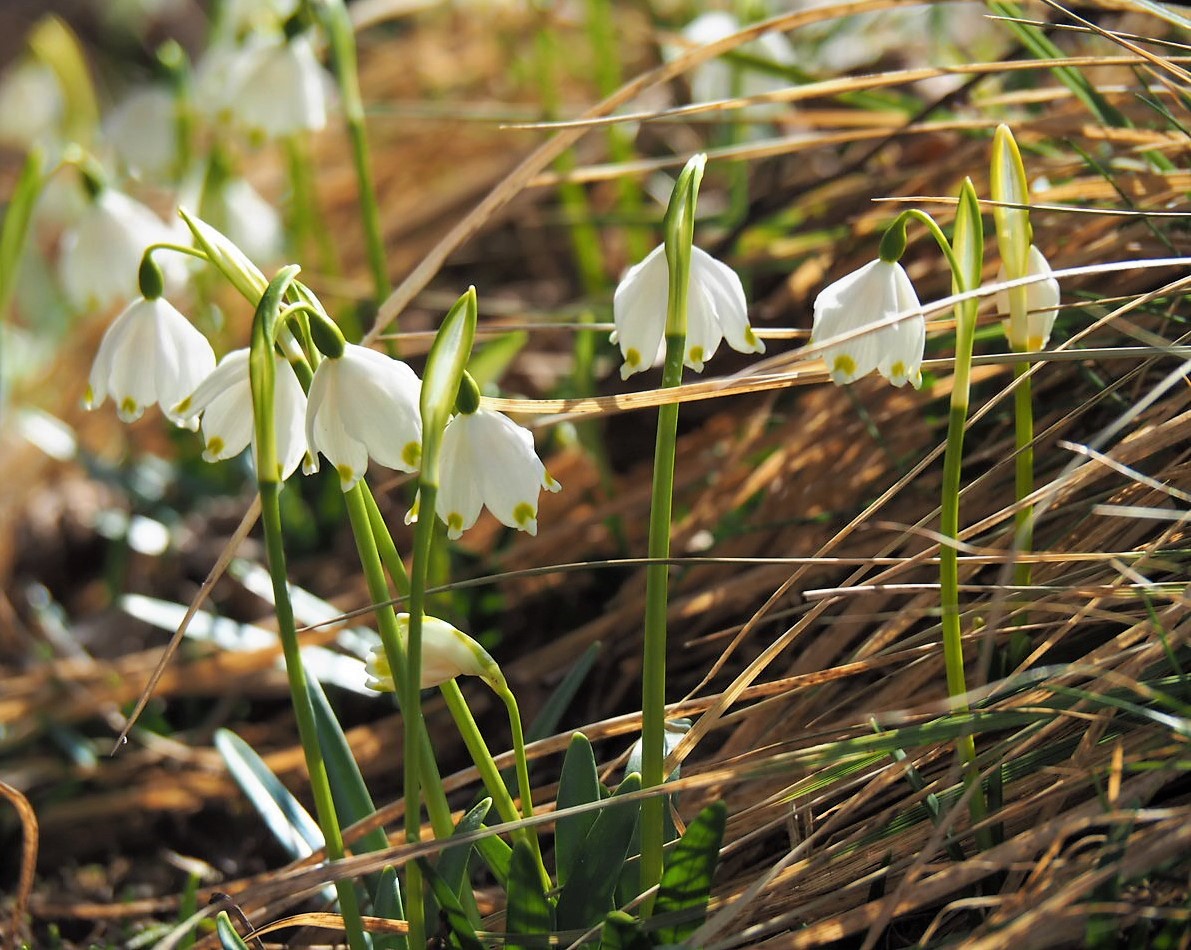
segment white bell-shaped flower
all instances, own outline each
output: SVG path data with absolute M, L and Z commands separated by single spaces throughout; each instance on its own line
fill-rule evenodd
M 161 242 L 178 242 L 178 236 L 150 209 L 126 195 L 111 188 L 102 188 L 89 204 L 73 228 L 63 234 L 59 264 L 59 275 L 68 298 L 80 310 L 102 309 L 115 302 L 130 300 L 138 295 L 137 278 L 143 253 L 149 245 Z M 159 255 L 167 286 L 174 286 L 184 278 L 185 266 L 177 255 Z
M 96 408 L 111 396 L 123 421 L 132 422 L 140 418 L 147 406 L 157 403 L 175 424 L 197 429 L 199 420 L 185 418 L 173 410 L 183 398 L 194 390 L 215 368 L 214 352 L 205 337 L 175 308 L 163 298 L 137 299 L 119 315 L 104 335 L 93 364 L 84 401 L 88 409 Z
M 325 127 L 327 119 L 327 94 L 329 78 L 319 63 L 307 34 L 299 34 L 287 40 L 283 38 L 250 47 L 243 61 L 236 66 L 237 75 L 233 85 L 232 111 L 240 123 L 271 138 L 279 138 L 305 131 L 318 131 Z
M 765 345 L 755 334 L 748 323 L 747 304 L 740 279 L 732 269 L 697 247 L 692 247 L 688 295 L 688 320 L 684 359 L 686 367 L 700 372 L 725 338 L 732 348 L 743 353 L 764 353 Z M 616 328 L 611 340 L 619 345 L 625 361 L 621 369 L 622 379 L 647 369 L 663 356 L 669 277 L 664 245 L 660 245 L 640 262 L 627 270 L 616 289 L 614 297 L 614 320 Z
M 557 492 L 562 486 L 549 475 L 535 452 L 532 433 L 499 412 L 479 408 L 476 412 L 456 414 L 446 425 L 441 448 L 440 483 L 436 506 L 437 514 L 447 526 L 449 538 L 456 539 L 474 524 L 485 505 L 502 524 L 536 535 L 539 489 Z
M 256 449 L 249 365 L 250 350 L 243 348 L 228 353 L 194 391 L 172 410 L 177 416 L 191 420 L 201 417 L 201 427 L 206 447 L 202 457 L 209 463 L 239 455 L 251 442 L 256 463 Z M 306 455 L 305 422 L 307 398 L 289 361 L 274 353 L 275 375 L 274 398 L 274 428 L 280 480 L 285 480 L 293 473 Z
M 205 219 L 229 239 L 252 261 L 263 264 L 276 261 L 281 255 L 284 244 L 284 229 L 280 214 L 246 179 L 232 176 L 207 192 L 202 209 Z
M 1048 262 L 1036 245 L 1031 244 L 1028 251 L 1026 276 L 1046 276 L 1042 279 L 1026 285 L 1026 312 L 1024 320 L 1005 319 L 1003 323 L 1006 334 L 1013 349 L 1022 352 L 1034 352 L 1046 348 L 1055 321 L 1061 293 L 1058 281 L 1051 275 L 1052 271 Z M 1010 313 L 1010 291 L 999 291 L 996 296 L 996 303 L 1000 313 Z M 997 276 L 998 282 L 1006 280 L 1007 276 L 1003 265 Z
M 422 628 L 422 658 L 420 687 L 424 689 L 437 686 L 460 675 L 475 675 L 492 682 L 499 682 L 503 677 L 496 662 L 480 644 L 447 622 L 431 616 L 424 616 Z M 395 691 L 393 674 L 384 647 L 379 645 L 373 648 L 366 663 L 366 671 L 369 677 L 366 686 L 374 690 L 390 692 Z M 399 636 L 404 647 L 408 641 L 409 613 L 399 613 L 397 617 Z
M 0 144 L 26 149 L 36 146 L 47 148 L 60 139 L 65 111 L 65 98 L 57 75 L 51 67 L 38 59 L 25 57 L 6 69 L 0 76 Z
M 419 465 L 421 447 L 420 382 L 409 365 L 364 347 L 348 343 L 341 357 L 324 359 L 316 371 L 309 392 L 306 416 L 306 436 L 310 454 L 306 469 L 308 473 L 318 470 L 320 451 L 336 467 L 344 491 L 350 490 L 365 473 L 369 457 L 384 466 L 406 472 L 414 472 Z
M 877 259 L 826 287 L 815 300 L 811 343 L 827 344 L 822 355 L 832 379 L 838 385 L 850 383 L 876 369 L 897 387 L 909 381 L 916 389 L 921 385 L 921 365 L 925 341 L 925 322 L 920 303 L 908 276 L 899 263 Z M 867 327 L 904 312 L 915 312 L 914 316 L 830 346 L 832 338 Z
M 112 112 L 104 122 L 104 136 L 120 159 L 134 175 L 156 181 L 166 181 L 176 169 L 179 161 L 179 142 L 177 118 L 177 104 L 174 93 L 166 86 L 143 86 L 130 93 Z

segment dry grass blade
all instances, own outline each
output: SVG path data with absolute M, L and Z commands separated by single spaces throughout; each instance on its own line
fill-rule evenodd
M 18 884 L 12 908 L 11 924 L 6 945 L 14 950 L 21 945 L 23 934 L 27 933 L 26 914 L 33 889 L 36 870 L 39 841 L 38 821 L 35 813 L 27 798 L 22 793 L 5 782 L 0 781 L 0 796 L 7 800 L 17 813 L 22 831 Z

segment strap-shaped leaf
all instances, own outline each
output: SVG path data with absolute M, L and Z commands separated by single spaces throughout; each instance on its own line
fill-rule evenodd
M 600 800 L 602 796 L 597 766 L 591 744 L 584 734 L 575 732 L 564 758 L 557 796 L 557 806 L 559 810 Z M 555 858 L 557 879 L 560 886 L 565 885 L 571 876 L 571 871 L 585 839 L 597 817 L 598 812 L 591 811 L 559 818 L 555 828 Z
M 425 878 L 431 885 L 432 891 L 440 909 L 440 922 L 443 928 L 458 941 L 463 950 L 484 950 L 458 898 L 429 862 L 423 859 L 418 859 L 418 863 L 422 870 Z
M 506 887 L 509 878 L 512 849 L 504 840 L 494 834 L 476 841 L 474 845 L 476 851 L 484 861 L 500 886 Z
M 655 917 L 673 916 L 673 921 L 660 928 L 655 934 L 661 943 L 678 943 L 692 934 L 704 920 L 714 873 L 726 824 L 727 808 L 722 800 L 705 807 L 689 825 L 685 833 L 666 859 L 654 911 Z
M 405 920 L 405 915 L 399 881 L 395 868 L 388 866 L 379 874 L 374 899 L 374 911 L 376 916 L 391 920 Z M 373 950 L 407 950 L 408 942 L 404 934 L 372 934 Z
M 570 876 L 560 895 L 557 907 L 557 921 L 560 929 L 588 928 L 602 919 L 612 908 L 612 898 L 620 871 L 626 859 L 629 847 L 640 813 L 640 803 L 636 801 L 620 802 L 616 800 L 641 789 L 640 775 L 632 774 L 625 779 L 592 824 L 572 865 Z
M 460 894 L 468 862 L 472 850 L 473 844 L 463 844 L 445 848 L 437 862 L 436 868 L 439 874 L 455 894 Z M 463 816 L 457 824 L 453 833 L 456 836 L 469 834 L 479 829 L 492 806 L 492 798 L 484 798 Z
M 536 858 L 529 844 L 519 839 L 513 846 L 507 890 L 506 921 L 507 936 L 505 946 L 509 950 L 527 950 L 548 945 L 547 937 L 554 931 L 554 909 L 543 889 Z
M 217 932 L 223 950 L 250 950 L 233 927 L 227 911 L 221 911 L 218 915 L 216 921 Z

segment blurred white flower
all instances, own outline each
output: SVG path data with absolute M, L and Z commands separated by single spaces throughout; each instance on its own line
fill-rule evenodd
M 1005 332 L 1013 349 L 1017 351 L 1032 352 L 1045 349 L 1056 318 L 1061 293 L 1058 281 L 1050 275 L 1052 271 L 1046 258 L 1036 246 L 1031 244 L 1028 251 L 1026 276 L 1048 275 L 1043 279 L 1025 286 L 1027 314 L 1024 321 L 1009 319 L 1003 321 Z M 996 296 L 997 309 L 1003 313 L 1010 313 L 1010 291 L 999 291 Z M 997 275 L 998 282 L 1006 280 L 1007 276 L 1003 265 Z
M 209 462 L 235 457 L 251 443 L 256 463 L 256 448 L 249 366 L 250 351 L 246 348 L 229 352 L 190 395 L 172 409 L 177 416 L 193 421 L 201 414 L 201 426 L 206 448 L 202 456 Z M 289 361 L 274 353 L 275 374 L 274 405 L 274 428 L 280 480 L 284 481 L 293 473 L 306 455 L 305 422 L 307 398 Z
M 65 99 L 58 79 L 53 69 L 38 59 L 25 57 L 6 69 L 0 77 L 0 143 L 22 149 L 38 146 L 46 147 L 60 138 L 65 110 Z
M 789 80 L 778 74 L 744 63 L 735 63 L 723 57 L 705 61 L 690 72 L 691 99 L 694 103 L 760 95 L 789 87 Z M 683 28 L 681 35 L 685 42 L 684 46 L 667 46 L 663 51 L 665 58 L 670 61 L 691 48 L 716 42 L 740 31 L 744 27 L 732 14 L 721 11 L 711 11 L 698 16 Z M 735 48 L 735 52 L 782 67 L 791 66 L 797 62 L 795 49 L 783 33 L 767 32 L 753 40 Z M 756 116 L 771 118 L 792 107 L 784 103 L 770 103 L 749 107 L 749 112 Z
M 499 412 L 479 408 L 476 412 L 455 415 L 446 425 L 441 450 L 441 481 L 436 506 L 438 516 L 447 525 L 449 538 L 457 539 L 475 523 L 484 504 L 502 524 L 536 535 L 539 492 L 542 487 L 556 493 L 562 486 L 549 475 L 535 452 L 532 433 Z
M 318 131 L 325 127 L 327 118 L 327 94 L 329 77 L 318 62 L 307 34 L 299 34 L 287 40 L 283 38 L 248 48 L 243 62 L 237 66 L 238 75 L 233 79 L 231 108 L 237 120 L 249 129 L 273 138 L 279 138 L 305 131 Z
M 344 491 L 350 490 L 366 472 L 369 456 L 383 466 L 411 473 L 418 468 L 421 448 L 420 381 L 407 364 L 361 346 L 348 343 L 341 358 L 325 358 L 316 370 L 309 392 L 306 419 L 306 437 L 310 452 L 307 473 L 318 471 L 320 451 L 336 467 Z
M 179 234 L 170 228 L 149 208 L 118 191 L 105 187 L 91 200 L 74 226 L 63 235 L 60 248 L 59 275 L 68 299 L 80 310 L 104 309 L 113 302 L 126 301 L 138 295 L 138 272 L 144 250 L 151 244 L 162 242 L 179 243 Z M 176 254 L 154 255 L 162 269 L 168 286 L 174 286 L 185 277 L 185 265 Z
M 841 344 L 825 346 L 822 355 L 833 381 L 838 385 L 850 383 L 876 369 L 897 387 L 908 381 L 917 389 L 921 384 L 920 368 L 925 340 L 925 320 L 920 311 L 920 302 L 908 277 L 899 263 L 877 259 L 826 287 L 815 300 L 811 343 L 829 345 L 832 338 L 869 326 L 906 311 L 918 311 L 915 315 L 899 322 L 858 336 Z
M 733 349 L 743 353 L 763 353 L 766 347 L 749 326 L 746 300 L 740 279 L 732 269 L 697 247 L 692 247 L 688 295 L 688 321 L 684 358 L 687 367 L 700 372 L 725 338 Z M 669 277 L 664 245 L 660 245 L 640 262 L 627 270 L 615 291 L 613 343 L 618 343 L 625 361 L 621 369 L 622 379 L 658 363 L 663 354 Z
M 156 181 L 165 181 L 175 172 L 179 160 L 177 106 L 174 94 L 165 86 L 144 86 L 134 90 L 114 109 L 103 124 L 105 138 L 119 158 L 134 175 Z
M 252 261 L 263 264 L 275 261 L 281 256 L 284 242 L 284 229 L 280 214 L 246 179 L 232 176 L 211 189 L 206 195 L 202 209 L 205 219 L 233 242 Z
M 198 418 L 187 420 L 174 410 L 178 403 L 198 386 L 215 368 L 214 352 L 205 337 L 175 308 L 162 297 L 150 299 L 140 298 L 128 306 L 106 331 L 94 360 L 84 401 L 88 409 L 99 407 L 110 394 L 115 403 L 119 417 L 126 422 L 138 420 L 148 405 L 157 403 L 173 422 L 197 430 Z
M 423 617 L 422 644 L 421 689 L 431 688 L 461 675 L 475 675 L 490 681 L 497 681 L 503 678 L 495 661 L 479 643 L 443 620 L 428 615 Z M 365 685 L 373 690 L 395 692 L 394 678 L 383 645 L 374 646 L 365 665 L 369 678 Z M 397 617 L 400 638 L 404 647 L 408 641 L 409 613 L 399 613 Z

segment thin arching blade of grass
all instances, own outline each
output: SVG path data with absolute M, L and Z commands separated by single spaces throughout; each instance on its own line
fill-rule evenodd
M 247 945 L 235 930 L 227 911 L 221 911 L 216 920 L 217 933 L 223 950 L 249 950 Z
M 655 946 L 654 942 L 642 932 L 639 922 L 626 912 L 615 910 L 606 915 L 602 931 L 600 946 L 601 950 L 652 950 Z
M 554 931 L 554 908 L 544 892 L 535 856 L 529 844 L 520 840 L 514 843 L 507 890 L 506 919 L 507 936 L 505 945 L 508 950 L 528 950 L 548 945 L 549 935 Z
M 405 920 L 405 915 L 399 881 L 395 868 L 388 866 L 381 871 L 376 889 L 373 908 L 376 916 L 392 920 Z M 408 942 L 404 934 L 372 934 L 373 950 L 407 950 Z
M 250 746 L 231 730 L 218 729 L 214 737 L 214 745 L 223 758 L 232 777 L 241 788 L 276 839 L 293 858 L 304 858 L 324 846 L 324 839 L 317 823 Z
M 1091 81 L 1078 70 L 1071 67 L 1055 67 L 1052 72 L 1093 115 L 1106 125 L 1119 128 L 1127 127 L 1128 123 L 1122 113 L 1105 100 Z M 1039 59 L 1061 60 L 1065 55 L 1038 27 L 1030 23 L 1022 22 L 1024 15 L 1015 3 L 994 0 L 988 4 L 992 12 L 1006 18 L 1005 24 L 1027 50 Z
M 439 906 L 439 915 L 441 928 L 439 936 L 443 937 L 452 936 L 464 950 L 483 950 L 483 946 L 456 895 L 428 861 L 419 858 L 418 863 L 422 869 L 425 880 L 431 885 L 432 892 Z M 443 946 L 450 945 L 444 942 Z
M 916 793 L 923 794 L 927 784 L 918 769 L 908 758 L 903 748 L 890 751 L 890 757 L 905 770 L 907 780 Z M 929 793 L 924 796 L 922 802 L 933 824 L 938 827 L 942 820 L 942 812 L 937 794 Z M 964 862 L 965 854 L 949 832 L 945 840 L 945 847 L 950 857 L 957 862 Z M 881 731 L 879 725 L 873 723 L 877 732 Z
M 557 809 L 561 810 L 601 800 L 601 785 L 591 743 L 583 733 L 575 733 L 565 755 L 557 793 Z M 555 854 L 556 876 L 559 885 L 564 886 L 570 878 L 584 842 L 598 815 L 594 810 L 559 818 L 555 827 Z
M 436 868 L 439 874 L 455 894 L 460 894 L 473 845 L 465 844 L 445 848 L 437 862 Z M 493 803 L 491 798 L 484 798 L 463 816 L 455 827 L 454 835 L 466 835 L 479 830 Z
M 617 799 L 639 790 L 641 786 L 640 776 L 634 773 L 625 779 L 591 825 L 572 867 L 570 876 L 559 897 L 557 908 L 557 921 L 560 929 L 586 929 L 598 922 L 612 909 L 612 898 L 620 871 L 625 862 L 640 813 L 640 803 L 636 801 L 617 803 Z
M 710 896 L 712 880 L 718 860 L 727 818 L 727 805 L 721 800 L 705 807 L 688 826 L 686 832 L 666 858 L 657 898 L 653 909 L 654 917 L 664 919 L 671 917 L 675 920 L 658 929 L 657 938 L 664 943 L 678 943 L 690 936 L 703 921 Z

